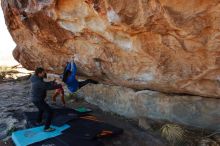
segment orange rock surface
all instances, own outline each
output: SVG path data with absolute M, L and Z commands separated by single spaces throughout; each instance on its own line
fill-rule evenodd
M 220 98 L 220 9 L 220 0 L 193 0 L 189 1 L 169 0 L 37 0 L 2 0 L 1 4 L 4 12 L 7 26 L 13 38 L 17 45 L 13 53 L 14 57 L 25 67 L 29 69 L 33 69 L 38 66 L 42 66 L 48 70 L 55 73 L 61 73 L 66 62 L 76 55 L 75 60 L 78 67 L 78 74 L 92 78 L 104 83 L 125 86 L 139 90 L 146 89 L 156 90 L 161 92 L 174 93 L 183 93 L 203 96 L 208 97 Z

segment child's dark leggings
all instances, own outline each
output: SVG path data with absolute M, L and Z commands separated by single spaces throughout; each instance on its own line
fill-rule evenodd
M 88 84 L 88 83 L 97 84 L 98 82 L 91 79 L 88 79 L 84 81 L 79 81 L 79 89 L 84 86 Z

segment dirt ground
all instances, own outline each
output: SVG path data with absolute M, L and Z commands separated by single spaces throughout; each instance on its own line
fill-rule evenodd
M 0 136 L 5 140 L 0 142 L 0 146 L 6 145 L 8 146 L 12 146 L 14 142 L 11 142 L 9 131 L 17 129 L 24 129 L 26 121 L 24 120 L 23 111 L 32 111 L 37 110 L 29 100 L 30 90 L 30 83 L 27 79 L 23 81 L 16 81 L 4 82 L 0 83 L 0 99 L 1 97 L 0 104 L 0 124 L 2 128 L 1 134 Z M 113 125 L 123 128 L 124 132 L 123 134 L 116 137 L 103 139 L 102 140 L 106 146 L 166 146 L 166 141 L 161 138 L 157 132 L 152 132 L 139 128 L 137 122 L 116 115 L 112 113 L 103 112 L 97 107 L 88 103 L 81 99 L 76 100 L 72 97 L 67 99 L 67 107 L 74 108 L 81 107 L 85 107 L 89 108 L 93 110 L 92 114 L 96 116 L 99 119 Z M 57 101 L 57 106 L 61 106 L 59 97 Z M 47 97 L 51 97 L 52 92 L 49 92 Z M 48 103 L 50 103 L 50 99 L 48 98 Z

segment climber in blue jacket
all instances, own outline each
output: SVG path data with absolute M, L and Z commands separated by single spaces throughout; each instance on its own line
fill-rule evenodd
M 76 92 L 79 88 L 79 83 L 76 78 L 75 75 L 76 77 L 77 68 L 75 63 L 74 62 L 73 60 L 72 62 L 68 62 L 64 70 L 63 79 L 63 81 L 67 86 L 70 92 L 72 93 Z
M 88 79 L 84 81 L 78 81 L 76 78 L 77 69 L 76 65 L 74 61 L 70 61 L 72 62 L 68 62 L 64 70 L 63 79 L 63 81 L 67 86 L 70 92 L 73 93 L 75 92 L 82 87 L 89 83 L 97 84 L 98 82 L 91 79 Z
M 97 84 L 99 82 L 89 79 L 88 79 L 84 81 L 78 81 L 76 78 L 77 69 L 76 65 L 74 61 L 70 61 L 72 62 L 67 62 L 67 64 L 65 68 L 62 76 L 61 77 L 63 81 L 67 86 L 68 89 L 70 93 L 74 93 L 75 92 L 82 87 L 89 83 Z M 61 94 L 61 95 L 65 93 L 62 92 L 62 93 L 58 91 L 62 91 L 63 89 L 61 90 L 56 90 L 56 93 L 54 94 L 52 98 L 54 102 L 57 100 L 55 100 L 58 95 Z M 63 102 L 65 106 L 65 102 L 63 97 Z

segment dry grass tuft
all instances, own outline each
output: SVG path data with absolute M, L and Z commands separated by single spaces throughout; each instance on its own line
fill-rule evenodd
M 209 138 L 205 138 L 201 139 L 198 143 L 198 146 L 219 146 L 219 144 L 215 141 Z
M 185 130 L 181 127 L 175 124 L 166 124 L 162 126 L 161 131 L 161 136 L 165 138 L 166 140 L 170 142 L 171 145 L 177 145 L 183 142 L 185 138 Z

